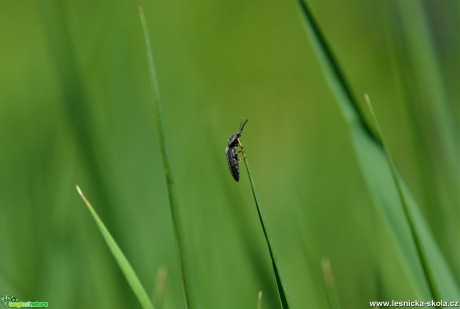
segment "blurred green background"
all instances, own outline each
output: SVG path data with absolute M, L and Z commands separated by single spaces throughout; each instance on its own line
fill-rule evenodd
M 342 308 L 365 308 L 371 300 L 407 300 L 419 297 L 384 219 L 372 202 L 357 165 L 345 121 L 327 85 L 301 21 L 296 2 L 276 0 L 260 1 L 70 1 L 1 1 L 0 6 L 0 196 L 0 295 L 13 295 L 22 300 L 48 301 L 51 308 L 138 308 L 138 303 L 74 187 L 79 184 L 129 259 L 149 294 L 162 284 L 166 289 L 153 299 L 165 308 L 184 308 L 170 213 L 149 86 L 149 77 L 138 6 L 144 7 L 154 48 L 168 144 L 184 230 L 190 273 L 198 308 L 257 308 L 257 292 L 263 291 L 263 308 L 279 307 L 274 275 L 244 167 L 239 184 L 233 181 L 223 153 L 229 136 L 237 130 L 241 118 L 249 118 L 243 141 L 294 308 L 325 308 L 328 304 L 320 259 L 329 258 L 338 295 Z M 458 244 L 460 213 L 458 146 L 459 137 L 460 3 L 454 0 L 328 1 L 308 1 L 359 100 L 369 92 L 392 153 L 456 278 L 460 278 L 460 250 Z M 167 271 L 166 283 L 156 279 L 161 268 Z

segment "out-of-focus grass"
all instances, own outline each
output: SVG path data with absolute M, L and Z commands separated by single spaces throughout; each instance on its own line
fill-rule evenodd
M 146 20 L 143 8 L 140 6 L 139 11 L 146 48 L 146 53 L 153 100 L 153 109 L 155 116 L 155 121 L 157 125 L 158 137 L 161 153 L 162 166 L 167 188 L 169 204 L 173 226 L 174 237 L 177 249 L 178 261 L 181 277 L 181 281 L 184 292 L 186 308 L 194 308 L 195 304 L 194 297 L 190 280 L 190 276 L 189 265 L 186 257 L 185 240 L 185 236 L 183 230 L 183 224 L 181 220 L 179 207 L 177 199 L 170 161 L 167 148 L 167 142 L 165 136 L 158 79 L 155 66 L 152 46 L 149 34 Z
M 294 1 L 257 1 L 245 2 L 203 1 L 198 3 L 73 1 L 63 2 L 57 15 L 35 2 L 8 1 L 0 3 L 0 68 L 0 142 L 0 206 L 3 222 L 0 226 L 0 293 L 25 299 L 50 301 L 50 306 L 70 308 L 114 308 L 136 306 L 137 301 L 105 245 L 74 192 L 75 183 L 90 187 L 105 222 L 148 290 L 153 292 L 157 270 L 167 268 L 168 278 L 163 308 L 181 308 L 183 304 L 158 140 L 151 138 L 156 126 L 151 120 L 151 107 L 143 41 L 136 6 L 143 5 L 148 16 L 164 106 L 165 125 L 180 206 L 186 205 L 183 216 L 193 286 L 198 308 L 254 308 L 259 290 L 263 292 L 262 308 L 277 307 L 276 284 L 246 178 L 235 184 L 228 172 L 224 156 L 225 142 L 241 117 L 249 118 L 252 123 L 243 140 L 251 153 L 251 166 L 277 248 L 293 307 L 328 307 L 320 260 L 326 255 L 333 266 L 336 292 L 343 308 L 364 307 L 372 299 L 415 299 L 418 294 L 383 220 L 373 205 L 357 165 L 344 120 L 326 83 L 301 23 Z M 444 148 L 435 146 L 450 137 L 435 138 L 431 133 L 436 124 L 431 117 L 418 115 L 416 127 L 409 119 L 421 109 L 420 100 L 433 84 L 417 83 L 417 74 L 406 74 L 414 104 L 409 106 L 398 78 L 405 69 L 423 67 L 423 61 L 412 62 L 424 44 L 400 45 L 417 39 L 407 23 L 415 21 L 415 10 L 393 7 L 405 20 L 397 29 L 404 35 L 402 42 L 384 39 L 397 20 L 384 2 L 352 1 L 314 1 L 310 3 L 355 93 L 370 93 L 394 158 L 442 251 L 447 256 L 455 279 L 460 277 L 457 240 L 459 220 L 457 178 L 447 176 Z M 454 86 L 460 72 L 451 63 L 459 62 L 458 10 L 423 2 L 424 31 L 434 52 L 453 118 L 458 124 L 458 90 Z M 435 171 L 427 187 L 424 183 L 420 168 Z M 423 100 L 423 108 L 437 109 L 437 99 Z M 52 31 L 60 32 L 66 40 L 52 40 Z M 94 147 L 90 163 L 84 147 Z M 103 188 L 111 188 L 106 199 Z M 459 5 L 446 0 L 450 7 Z
M 367 121 L 338 63 L 306 1 L 299 0 L 299 7 L 306 29 L 324 72 L 325 77 L 349 126 L 349 130 L 359 164 L 370 193 L 375 203 L 379 208 L 387 221 L 407 267 L 410 276 L 419 293 L 419 297 L 435 299 L 454 299 L 460 296 L 460 292 L 442 253 L 437 245 L 420 212 L 418 207 L 399 172 L 385 142 L 368 96 L 366 95 L 367 102 L 370 109 L 371 118 L 377 129 L 376 134 Z
M 460 168 L 457 161 L 460 154 L 458 107 L 452 94 L 453 89 L 448 88 L 450 81 L 443 69 L 442 62 L 437 54 L 447 39 L 437 35 L 440 30 L 434 21 L 429 19 L 430 14 L 434 18 L 452 7 L 453 3 L 449 3 L 446 7 L 440 8 L 429 5 L 425 8 L 417 3 L 390 1 L 385 8 L 395 16 L 395 24 L 390 28 L 391 40 L 395 61 L 399 64 L 397 73 L 405 91 L 407 106 L 417 151 L 414 155 L 420 180 L 423 190 L 423 198 L 420 204 L 425 206 L 428 215 L 431 219 L 430 225 L 446 255 L 458 274 L 460 269 L 460 265 L 457 257 L 460 252 L 455 240 L 452 236 L 458 231 L 454 222 L 459 214 L 460 194 L 456 194 L 460 180 Z M 452 50 L 459 50 L 458 43 L 452 42 Z M 453 35 L 448 28 L 445 36 Z

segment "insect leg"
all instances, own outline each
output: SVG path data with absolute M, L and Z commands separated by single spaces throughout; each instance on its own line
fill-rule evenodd
M 240 139 L 238 137 L 238 145 L 241 149 L 245 149 L 244 148 L 243 144 L 242 144 Z

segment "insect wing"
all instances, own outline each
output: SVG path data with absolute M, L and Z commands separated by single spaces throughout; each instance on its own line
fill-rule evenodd
M 232 147 L 227 147 L 225 151 L 226 155 L 226 157 L 230 171 L 234 179 L 238 182 L 239 180 L 239 165 L 238 154 L 236 149 Z

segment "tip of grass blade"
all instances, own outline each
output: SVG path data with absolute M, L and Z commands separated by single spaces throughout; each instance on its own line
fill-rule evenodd
M 371 104 L 369 95 L 366 93 L 364 95 L 365 100 L 367 104 Z
M 83 193 L 78 185 L 76 185 L 76 188 L 79 194 L 85 203 L 87 207 L 92 208 L 91 204 L 89 202 Z
M 365 101 L 371 114 L 373 118 L 373 120 L 377 118 L 375 118 L 375 113 L 369 96 L 366 92 L 364 95 L 364 97 Z M 378 132 L 379 134 L 381 133 L 379 132 Z M 382 136 L 379 137 L 382 138 Z
M 328 257 L 324 257 L 323 259 L 322 257 L 321 263 L 326 289 L 330 309 L 339 309 L 340 305 L 338 295 L 336 290 L 335 285 L 334 279 L 331 266 L 330 261 Z
M 321 264 L 323 272 L 324 279 L 326 283 L 326 285 L 332 286 L 334 283 L 334 281 L 331 268 L 330 261 L 327 257 L 326 257 L 321 260 Z
M 261 309 L 262 307 L 262 291 L 259 291 L 258 294 L 258 307 L 256 308 Z
M 164 301 L 165 301 L 168 282 L 168 272 L 166 267 L 165 266 L 161 266 L 158 270 L 157 272 L 153 294 L 153 299 L 154 305 L 158 308 L 163 308 L 164 306 Z

